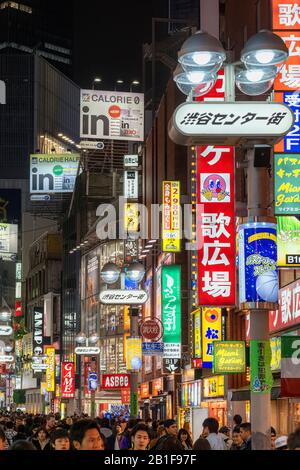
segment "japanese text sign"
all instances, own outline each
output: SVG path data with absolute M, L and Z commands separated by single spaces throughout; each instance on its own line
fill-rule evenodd
M 213 364 L 213 341 L 222 340 L 222 314 L 220 308 L 202 308 L 202 350 L 203 368 L 212 368 Z
M 193 321 L 193 341 L 194 359 L 198 359 L 202 357 L 201 338 L 201 311 L 202 310 L 198 309 L 192 313 Z
M 164 265 L 162 268 L 162 321 L 164 329 L 163 339 L 164 345 L 164 358 L 181 358 L 181 267 L 177 265 Z
M 181 226 L 181 218 L 180 195 L 180 182 L 176 181 L 163 181 L 163 206 L 162 229 L 162 234 L 163 252 L 180 252 Z
M 300 152 L 300 92 L 295 91 L 293 92 L 275 92 L 275 102 L 283 102 L 288 105 L 294 114 L 295 121 L 292 129 L 279 143 L 275 145 L 274 150 L 279 153 L 286 152 Z
M 284 33 L 276 31 L 276 34 L 282 38 L 289 51 L 289 56 L 287 60 L 283 66 L 280 70 L 274 82 L 274 90 L 279 91 L 287 91 L 296 90 L 300 88 L 300 31 L 288 32 Z
M 300 2 L 291 0 L 272 0 L 273 18 L 273 30 L 296 30 L 300 29 Z
M 210 398 L 223 397 L 225 393 L 225 380 L 224 376 L 217 376 L 209 378 L 203 380 L 203 397 L 206 398 Z
M 274 161 L 275 185 L 275 215 L 300 215 L 300 154 L 274 154 Z
M 148 299 L 148 295 L 145 291 L 137 289 L 128 290 L 124 289 L 125 290 L 119 290 L 115 289 L 111 290 L 108 289 L 101 292 L 100 295 L 100 302 L 107 305 L 141 305 L 145 303 Z
M 220 374 L 244 373 L 246 368 L 246 353 L 245 342 L 241 341 L 213 341 L 213 374 Z
M 271 368 L 271 350 L 270 341 L 262 341 L 250 340 L 250 352 L 251 374 L 251 385 L 250 385 L 252 393 L 269 393 L 271 390 L 273 384 L 273 380 Z
M 64 398 L 74 398 L 75 394 L 75 368 L 74 363 L 70 362 L 62 362 L 61 369 L 61 397 Z
M 234 147 L 206 146 L 197 147 L 197 229 L 198 251 L 198 304 L 205 306 L 226 306 L 235 304 L 235 231 L 234 194 Z
M 269 317 L 269 329 L 271 333 L 284 330 L 300 324 L 300 280 L 297 281 L 279 290 L 279 309 L 276 311 L 271 311 Z
M 47 356 L 47 363 L 48 367 L 46 370 L 46 374 L 47 392 L 54 392 L 55 390 L 55 365 L 56 367 L 55 360 L 55 348 L 51 347 L 45 347 L 45 352 Z

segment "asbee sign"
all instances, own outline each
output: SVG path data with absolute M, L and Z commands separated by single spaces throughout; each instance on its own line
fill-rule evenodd
M 101 389 L 104 390 L 125 389 L 130 388 L 130 375 L 128 374 L 103 374 L 102 376 L 101 385 Z

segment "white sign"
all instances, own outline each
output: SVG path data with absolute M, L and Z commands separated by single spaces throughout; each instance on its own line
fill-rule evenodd
M 11 335 L 13 331 L 12 327 L 3 325 L 0 325 L 0 336 L 9 336 Z
M 113 289 L 115 290 L 105 290 L 100 293 L 100 302 L 104 304 L 111 305 L 140 305 L 145 303 L 148 299 L 148 295 L 146 291 L 142 290 L 119 290 Z
M 79 347 L 75 348 L 75 353 L 78 355 L 96 355 L 100 353 L 100 348 L 98 347 Z
M 125 171 L 124 174 L 124 198 L 127 199 L 138 199 L 138 171 Z
M 47 364 L 35 363 L 31 363 L 33 364 L 31 366 L 33 370 L 37 371 L 41 370 L 39 371 L 45 370 L 49 368 L 49 365 Z
M 6 104 L 6 85 L 5 81 L 1 80 L 0 83 L 0 104 Z
M 90 141 L 86 140 L 80 142 L 80 145 L 82 149 L 91 150 L 103 150 L 105 146 L 103 142 L 97 141 Z
M 138 155 L 125 155 L 124 158 L 124 167 L 130 167 L 128 168 L 138 167 L 139 165 L 139 159 Z
M 9 257 L 14 254 L 18 254 L 18 225 L 0 223 L 0 253 L 8 254 Z
M 50 195 L 31 195 L 30 198 L 31 201 L 50 201 L 51 197 Z
M 168 359 L 180 359 L 181 357 L 181 344 L 179 343 L 164 343 L 164 345 L 163 358 Z
M 14 356 L 10 355 L 0 355 L 0 363 L 10 363 L 14 362 Z
M 80 137 L 84 139 L 88 138 L 137 141 L 144 141 L 144 94 L 114 92 L 95 90 L 81 90 L 81 116 Z
M 35 154 L 30 156 L 30 193 L 66 193 L 73 192 L 77 175 L 80 158 L 80 154 Z M 44 199 L 44 195 L 40 197 Z
M 283 104 L 279 103 L 252 102 L 218 103 L 203 103 L 189 102 L 181 105 L 176 109 L 169 127 L 169 134 L 171 139 L 176 143 L 187 145 L 194 144 L 215 144 L 220 142 L 227 145 L 235 145 L 242 139 L 250 139 L 265 138 L 267 141 L 274 142 L 278 141 L 280 137 L 288 133 L 293 126 L 294 120 L 294 115 L 290 108 Z

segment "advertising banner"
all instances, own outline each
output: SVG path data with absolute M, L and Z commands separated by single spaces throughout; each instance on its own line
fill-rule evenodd
M 202 310 L 198 309 L 192 313 L 193 323 L 193 337 L 194 345 L 193 343 L 194 355 L 195 359 L 199 358 L 198 359 L 202 357 L 201 336 L 201 311 Z
M 144 94 L 129 93 L 94 90 L 81 90 L 81 116 L 80 137 L 83 139 L 105 139 L 135 141 L 144 141 Z
M 124 172 L 124 198 L 129 199 L 138 199 L 139 195 L 138 189 L 139 189 L 138 171 L 129 171 L 129 170 Z
M 34 154 L 30 156 L 30 194 L 45 193 L 64 193 L 73 192 L 75 185 L 80 158 L 80 154 L 67 154 Z
M 225 374 L 244 373 L 246 369 L 246 350 L 244 341 L 213 341 L 213 374 Z
M 271 357 L 272 359 L 270 341 L 262 341 L 250 340 L 250 361 L 251 367 L 250 371 L 251 375 L 250 382 L 250 388 L 253 393 L 267 393 L 271 392 L 272 387 L 273 383 L 273 378 L 271 368 Z
M 138 338 L 127 338 L 126 341 L 126 366 L 127 370 L 138 370 L 141 368 L 142 364 L 142 340 Z
M 300 215 L 300 154 L 274 154 L 275 196 L 275 215 Z
M 124 228 L 128 233 L 133 232 L 138 232 L 139 228 L 139 207 L 138 203 L 125 203 L 124 206 Z
M 213 341 L 222 340 L 222 315 L 221 308 L 203 308 L 202 311 L 202 360 L 203 358 L 202 367 L 205 368 L 212 368 L 213 364 Z
M 198 304 L 204 306 L 224 306 L 235 305 L 235 230 L 234 193 L 234 147 L 197 147 L 197 180 L 198 190 L 197 201 L 198 205 L 197 214 L 198 271 Z
M 269 318 L 269 327 L 270 333 L 278 332 L 279 331 L 283 331 L 300 324 L 300 280 L 298 280 L 293 283 L 286 286 L 279 291 L 279 309 L 276 311 L 270 311 Z
M 75 394 L 75 366 L 73 362 L 62 362 L 61 369 L 61 398 L 74 398 Z
M 44 311 L 43 307 L 34 307 L 33 310 L 33 354 L 36 355 L 42 355 L 43 353 L 44 331 Z
M 206 378 L 208 379 L 203 379 L 203 398 L 211 398 L 224 397 L 225 391 L 225 380 L 224 376 L 214 376 L 216 377 Z
M 274 371 L 279 371 L 281 368 L 281 337 L 275 337 L 270 339 L 271 353 L 271 370 Z
M 130 375 L 128 374 L 102 374 L 101 385 L 101 389 L 104 390 L 108 390 L 123 389 L 130 388 Z
M 181 217 L 180 194 L 180 181 L 163 181 L 163 199 L 162 197 L 163 205 L 162 228 L 162 234 L 163 252 L 180 252 L 181 242 Z
M 10 224 L 0 223 L 0 259 L 4 255 L 14 255 L 18 253 L 18 225 Z
M 300 217 L 286 216 L 277 217 L 277 233 L 278 255 L 278 267 L 286 267 L 295 268 L 300 267 Z
M 163 337 L 164 347 L 164 358 L 181 359 L 181 267 L 178 265 L 162 265 L 162 320 L 164 331 Z
M 55 369 L 56 365 L 55 358 L 55 348 L 51 347 L 45 347 L 45 352 L 47 356 L 47 363 L 48 367 L 46 370 L 46 374 L 47 392 L 54 392 L 55 390 Z
M 90 370 L 88 372 L 88 390 L 91 391 L 96 391 L 98 387 L 98 376 L 97 372 Z
M 277 304 L 278 300 L 278 279 L 277 256 L 277 228 L 276 224 L 264 223 L 249 223 L 239 226 L 239 285 L 240 303 L 264 302 Z

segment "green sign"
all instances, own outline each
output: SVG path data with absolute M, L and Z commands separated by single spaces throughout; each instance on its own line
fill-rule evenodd
M 246 350 L 244 341 L 213 341 L 213 374 L 225 374 L 244 373 L 246 369 Z
M 138 394 L 136 393 L 131 393 L 130 396 L 130 416 L 133 418 L 138 416 Z
M 278 266 L 281 267 L 292 267 L 290 268 L 300 267 L 300 221 L 297 217 L 291 216 L 281 216 L 277 218 L 277 238 L 278 260 Z
M 181 359 L 181 268 L 177 265 L 162 265 L 162 321 L 164 329 L 163 339 L 164 345 L 164 358 Z
M 271 350 L 270 341 L 264 341 L 250 340 L 250 370 L 251 374 L 250 381 L 250 388 L 253 393 L 270 393 L 273 384 L 273 380 L 271 368 Z
M 300 215 L 300 154 L 274 154 L 274 161 L 275 183 L 275 215 Z

